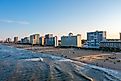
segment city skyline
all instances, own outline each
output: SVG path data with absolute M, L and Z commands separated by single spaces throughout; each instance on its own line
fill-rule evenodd
M 121 4 L 120 6 L 121 1 L 119 0 L 0 0 L 0 29 L 1 27 L 0 32 L 1 32 L 0 36 L 0 40 L 3 39 L 5 39 L 9 37 L 12 38 L 15 36 L 22 37 L 28 36 L 34 33 L 39 33 L 40 35 L 44 35 L 48 33 L 52 33 L 55 35 L 59 36 L 66 35 L 70 32 L 77 34 L 77 33 L 82 34 L 82 38 L 85 39 L 87 35 L 86 34 L 87 32 L 99 30 L 100 31 L 107 31 L 107 37 L 110 38 L 119 38 L 119 34 L 121 25 L 120 20 L 121 22 Z

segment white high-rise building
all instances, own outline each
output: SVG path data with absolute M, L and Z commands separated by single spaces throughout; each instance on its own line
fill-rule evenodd
M 93 32 L 88 32 L 87 35 L 87 41 L 86 45 L 87 43 L 86 47 L 89 48 L 99 48 L 100 44 L 101 41 L 105 41 L 106 39 L 106 31 L 97 31 Z
M 74 36 L 73 33 L 69 33 L 69 35 L 67 36 L 62 36 L 61 39 L 61 46 L 64 47 L 81 47 L 82 46 L 81 41 L 81 35 L 79 34 Z

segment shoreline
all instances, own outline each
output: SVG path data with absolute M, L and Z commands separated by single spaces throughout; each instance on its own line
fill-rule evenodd
M 32 47 L 31 45 L 27 45 L 13 44 L 7 44 L 5 45 L 12 46 L 18 48 L 19 48 L 32 51 L 38 53 L 48 54 L 62 57 L 70 59 L 76 61 L 80 62 L 94 65 L 105 68 L 109 69 L 118 70 L 116 71 L 121 71 L 121 53 L 115 53 L 107 52 L 90 50 L 81 49 L 73 48 L 57 48 L 49 46 L 44 46 L 46 47 L 40 46 L 34 46 Z

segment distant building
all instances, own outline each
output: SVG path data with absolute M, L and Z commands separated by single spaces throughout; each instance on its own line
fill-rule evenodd
M 81 35 L 79 34 L 74 36 L 73 33 L 69 33 L 69 35 L 67 36 L 62 36 L 61 39 L 61 46 L 64 47 L 81 47 L 82 46 L 81 41 Z
M 21 43 L 24 44 L 30 44 L 30 37 L 26 37 L 22 39 L 21 38 Z
M 81 42 L 83 44 L 84 44 L 88 41 L 83 39 L 82 39 Z
M 53 34 L 46 34 L 45 37 L 46 39 L 54 37 L 53 36 Z
M 53 34 L 48 34 L 46 35 L 45 36 L 45 45 L 48 46 L 56 46 L 54 47 L 58 46 L 58 40 L 56 35 L 54 38 Z
M 5 42 L 7 43 L 11 43 L 12 42 L 11 38 L 7 38 Z
M 119 33 L 120 35 L 120 41 L 121 39 L 121 33 Z
M 58 37 L 56 35 L 54 38 L 54 46 L 57 47 L 58 45 Z
M 3 40 L 0 40 L 0 43 L 3 43 Z
M 40 44 L 40 45 L 44 46 L 45 44 L 45 37 L 43 36 L 39 38 Z
M 120 35 L 120 39 L 106 39 L 105 41 L 101 41 L 100 44 L 100 48 L 109 49 L 114 49 L 112 50 L 117 49 L 121 50 L 121 33 L 119 33 Z
M 116 49 L 114 48 L 119 49 L 121 50 L 121 40 L 119 39 L 108 39 L 105 41 L 100 42 L 100 48 L 113 48 Z
M 121 41 L 120 39 L 107 39 L 104 41 Z
M 58 46 L 61 46 L 61 40 L 58 40 Z
M 18 43 L 18 37 L 14 37 L 14 43 Z
M 88 45 L 85 45 L 87 49 L 88 48 L 99 48 L 100 44 L 101 41 L 105 41 L 106 39 L 106 31 L 96 31 L 94 32 L 88 32 L 87 35 L 87 43 L 86 44 Z
M 39 34 L 33 34 L 35 35 L 30 35 L 30 44 L 35 45 L 39 44 L 39 40 L 40 36 Z
M 22 38 L 20 42 L 20 44 L 23 44 L 24 43 L 24 39 Z

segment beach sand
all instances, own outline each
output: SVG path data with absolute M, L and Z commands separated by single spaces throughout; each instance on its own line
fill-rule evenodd
M 74 60 L 81 61 L 82 62 L 91 64 L 102 67 L 111 69 L 116 70 L 117 70 L 121 71 L 121 53 L 116 54 L 118 53 L 111 53 L 109 54 L 103 54 L 91 55 L 83 56 L 72 59 Z
M 66 58 L 68 58 L 72 60 L 79 61 L 85 63 L 92 64 L 97 66 L 111 69 L 121 71 L 121 53 L 107 52 L 100 51 L 90 50 L 81 49 L 73 48 L 63 48 L 47 47 L 38 46 L 24 45 L 12 44 L 9 46 L 13 46 L 18 48 L 22 48 L 28 50 L 30 50 L 34 52 L 48 54 L 59 56 Z

